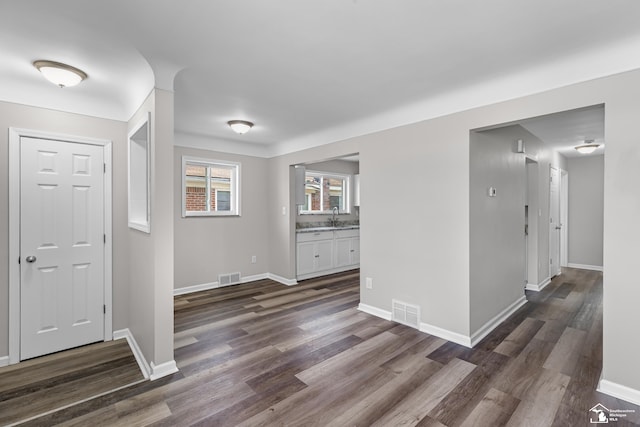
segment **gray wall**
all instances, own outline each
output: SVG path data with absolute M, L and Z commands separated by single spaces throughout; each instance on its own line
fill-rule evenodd
M 128 229 L 128 242 L 130 249 L 130 260 L 129 279 L 131 284 L 128 295 L 130 304 L 129 327 L 147 361 L 156 365 L 173 361 L 173 281 L 174 269 L 173 246 L 173 229 L 174 225 L 173 210 L 173 176 L 171 172 L 173 165 L 173 94 L 162 90 L 154 89 L 128 123 L 129 130 L 133 129 L 147 114 L 151 113 L 150 131 L 151 147 L 151 213 L 151 233 L 146 233 L 132 229 Z
M 570 158 L 568 162 L 569 182 L 568 213 L 569 217 L 568 224 L 568 261 L 570 265 L 598 267 L 603 267 L 604 183 L 604 155 Z
M 524 137 L 521 126 L 512 126 L 504 128 L 483 132 L 471 132 L 470 139 L 470 284 L 471 330 L 477 330 L 499 313 L 524 296 L 525 249 L 524 226 L 524 212 L 526 188 L 525 156 L 514 151 L 515 141 Z M 490 198 L 487 191 L 491 187 L 496 188 L 496 196 Z
M 268 209 L 268 201 L 273 188 L 266 179 L 268 159 L 180 147 L 175 147 L 173 160 L 174 194 L 174 238 L 175 274 L 174 287 L 178 288 L 216 282 L 219 274 L 236 272 L 240 272 L 243 277 L 269 272 Z M 232 161 L 241 163 L 241 217 L 182 217 L 181 193 L 182 155 L 212 159 Z M 254 254 L 258 260 L 255 264 L 251 264 L 251 258 Z
M 8 354 L 8 236 L 9 225 L 8 162 L 8 127 L 22 128 L 40 131 L 111 140 L 113 151 L 113 280 L 113 329 L 118 330 L 128 326 L 129 318 L 128 291 L 129 249 L 127 235 L 127 193 L 126 180 L 127 157 L 126 146 L 127 129 L 126 123 L 49 110 L 4 102 L 0 102 L 0 201 L 0 257 L 0 357 Z
M 529 284 L 540 285 L 549 279 L 549 167 L 566 168 L 566 161 L 564 157 L 548 149 L 541 140 L 520 126 L 515 125 L 470 134 L 470 284 L 471 306 L 471 331 L 477 331 L 498 314 L 524 295 L 525 268 L 524 205 L 529 203 L 529 254 L 533 262 L 529 276 L 533 281 Z M 525 141 L 526 155 L 536 159 L 527 176 L 525 155 L 516 151 L 518 139 Z M 488 187 L 497 187 L 497 198 L 487 197 Z

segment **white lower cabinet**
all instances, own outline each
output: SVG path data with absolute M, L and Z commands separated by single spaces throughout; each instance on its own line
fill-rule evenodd
M 333 267 L 333 239 L 327 240 L 303 242 L 297 244 L 297 276 L 313 273 L 319 271 L 330 269 Z
M 335 250 L 336 254 L 335 261 L 335 267 L 353 266 L 359 264 L 359 237 L 353 237 L 349 238 L 341 238 L 335 240 Z
M 359 267 L 359 229 L 327 231 L 313 232 L 303 232 L 297 234 L 297 279 L 305 279 L 347 270 Z

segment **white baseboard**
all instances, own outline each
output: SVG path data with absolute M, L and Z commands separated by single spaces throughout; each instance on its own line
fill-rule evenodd
M 525 287 L 526 290 L 539 292 L 543 290 L 547 285 L 551 283 L 551 278 L 547 278 L 538 284 L 533 284 L 527 283 Z
M 436 326 L 421 322 L 419 330 L 422 332 L 429 334 L 466 347 L 471 347 L 471 341 L 470 337 L 438 327 Z
M 612 382 L 607 380 L 601 379 L 598 384 L 597 391 L 618 398 L 636 405 L 640 405 L 640 391 L 623 385 Z
M 391 312 L 386 310 L 380 309 L 363 303 L 359 303 L 358 310 L 366 313 L 383 319 L 389 321 L 391 320 L 392 316 Z
M 113 340 L 121 339 L 125 338 L 127 341 L 132 351 L 142 373 L 145 379 L 149 379 L 150 375 L 151 369 L 131 332 L 128 328 L 124 328 L 126 329 L 118 330 L 113 332 Z
M 220 285 L 219 282 L 213 282 L 173 289 L 173 295 L 175 296 L 187 294 L 224 287 L 247 283 L 260 280 L 269 279 L 273 280 L 288 286 L 296 285 L 297 281 L 294 279 L 287 279 L 271 273 L 264 273 L 260 274 L 242 277 L 240 282 L 226 285 Z
M 568 263 L 567 267 L 571 268 L 582 269 L 598 271 L 602 272 L 603 270 L 603 266 L 587 265 L 584 264 Z
M 425 323 L 420 323 L 419 331 L 430 334 L 449 341 L 469 347 L 470 345 L 470 338 L 463 335 Z M 365 304 L 359 303 L 358 310 L 389 321 L 392 321 L 392 312 Z
M 4 357 L 0 357 L 0 367 L 4 367 L 9 365 L 9 356 L 2 356 Z
M 515 301 L 493 318 L 486 323 L 479 329 L 471 335 L 470 344 L 469 348 L 476 345 L 491 332 L 509 317 L 528 302 L 526 296 L 522 295 L 519 299 Z
M 159 365 L 155 365 L 152 361 L 151 364 L 151 373 L 149 377 L 150 380 L 153 381 L 168 375 L 178 372 L 178 369 L 175 361 L 171 359 L 171 361 L 163 363 Z
M 298 283 L 296 279 L 287 279 L 278 275 L 271 273 L 267 273 L 267 277 L 272 280 L 276 281 L 280 283 L 288 286 L 297 285 Z
M 212 283 L 207 283 L 196 285 L 173 289 L 173 295 L 176 296 L 181 295 L 198 292 L 207 290 L 219 288 L 219 282 L 210 282 Z

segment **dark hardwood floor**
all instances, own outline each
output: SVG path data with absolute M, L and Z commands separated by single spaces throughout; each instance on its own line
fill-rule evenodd
M 602 273 L 568 268 L 540 293 L 527 293 L 529 302 L 474 348 L 470 349 L 358 311 L 360 277 L 357 271 L 302 282 L 299 286 L 287 287 L 268 280 L 176 297 L 175 302 L 175 356 L 180 372 L 153 382 L 142 382 L 54 412 L 24 424 L 33 425 L 96 426 L 100 425 L 209 426 L 392 426 L 403 425 L 430 426 L 589 426 L 589 409 L 599 402 L 610 409 L 636 410 L 613 425 L 640 425 L 640 408 L 596 392 L 602 361 Z
M 144 378 L 125 339 L 94 344 L 25 361 L 21 363 L 0 369 L 0 426 L 10 425 L 93 398 L 110 393 L 114 390 L 144 381 Z

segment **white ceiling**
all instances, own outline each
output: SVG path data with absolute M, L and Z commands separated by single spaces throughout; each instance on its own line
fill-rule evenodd
M 604 153 L 604 121 L 605 107 L 601 105 L 594 107 L 558 113 L 526 120 L 519 123 L 523 127 L 543 141 L 549 148 L 560 153 L 566 157 L 583 157 L 586 155 L 576 152 L 575 147 L 582 144 L 587 140 L 591 140 L 595 143 L 600 145 L 591 155 L 600 155 Z
M 8 101 L 127 121 L 153 87 L 175 90 L 175 127 L 177 133 L 202 139 L 230 150 L 251 147 L 266 155 L 279 154 L 350 137 L 640 67 L 640 3 L 636 0 L 440 0 L 270 0 L 109 0 L 0 0 L 3 24 L 0 28 L 0 100 Z M 37 59 L 54 60 L 82 68 L 90 78 L 77 87 L 60 89 L 45 81 L 30 64 Z M 251 132 L 238 137 L 224 124 L 230 119 L 245 119 L 256 123 Z M 533 120 L 528 125 L 539 136 L 544 132 Z

